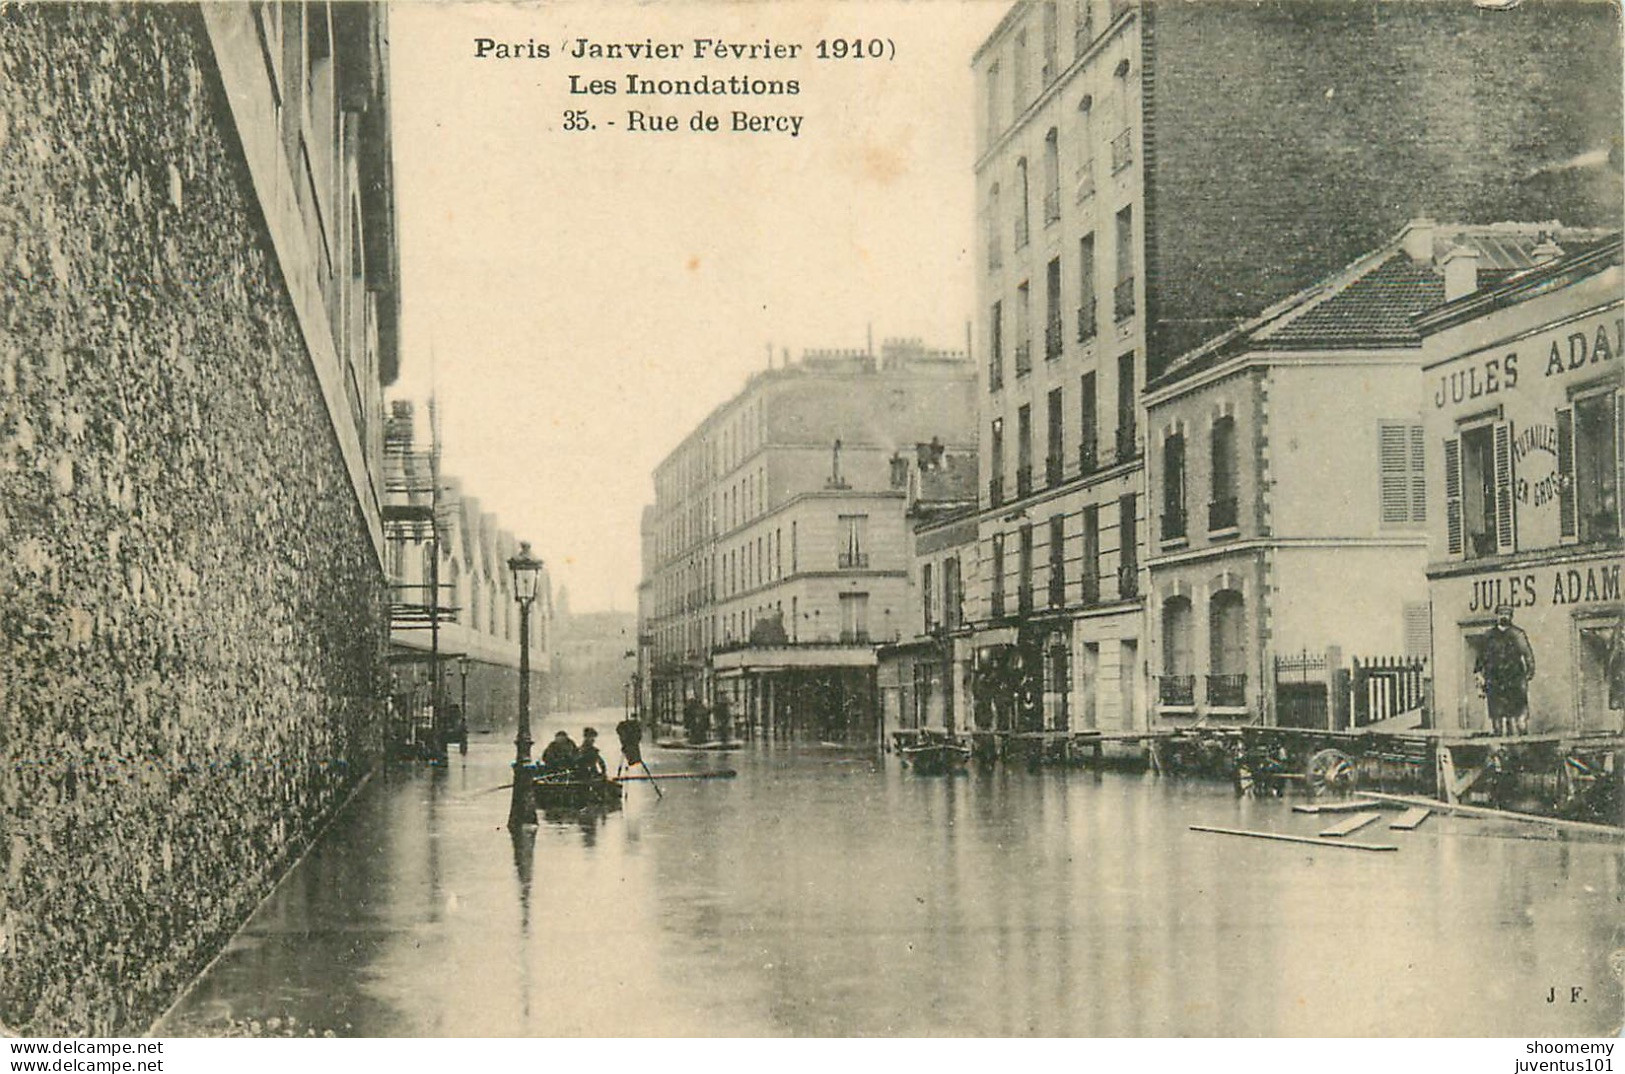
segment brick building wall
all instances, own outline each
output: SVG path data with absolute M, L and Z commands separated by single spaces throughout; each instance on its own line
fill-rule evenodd
M 1148 344 L 1152 368 L 1375 248 L 1417 215 L 1463 223 L 1557 219 L 1570 226 L 1619 227 L 1622 61 L 1618 4 L 1570 0 L 1487 10 L 1466 0 L 1389 4 L 1347 0 L 1210 0 L 1202 3 L 1158 2 L 1142 5 L 1145 93 Z
M 0 11 L 0 488 L 0 1024 L 27 1035 L 140 1033 L 239 923 L 379 756 L 386 621 L 382 572 L 255 203 L 199 15 L 191 6 L 24 6 Z

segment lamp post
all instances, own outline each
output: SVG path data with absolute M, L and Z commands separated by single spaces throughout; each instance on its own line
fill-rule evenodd
M 508 827 L 512 831 L 536 821 L 529 766 L 532 741 L 529 722 L 529 643 L 530 639 L 529 620 L 531 606 L 534 601 L 543 563 L 532 555 L 529 542 L 522 542 L 519 553 L 507 562 L 513 577 L 515 597 L 520 609 L 520 666 L 518 727 L 515 741 L 516 755 L 513 772 L 512 794 Z
M 467 709 L 467 681 L 469 672 L 470 662 L 469 656 L 465 653 L 458 657 L 458 667 L 461 683 L 458 733 L 460 737 L 460 749 L 465 755 L 467 751 L 468 729 L 469 719 Z

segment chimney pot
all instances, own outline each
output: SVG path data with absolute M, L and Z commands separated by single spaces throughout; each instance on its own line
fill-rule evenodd
M 1403 237 L 1403 246 L 1406 253 L 1414 262 L 1426 264 L 1433 260 L 1433 247 L 1436 231 L 1436 222 L 1429 217 L 1420 217 L 1411 221 Z

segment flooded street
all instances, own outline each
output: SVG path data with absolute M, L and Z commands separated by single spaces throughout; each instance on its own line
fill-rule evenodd
M 892 759 L 823 747 L 707 753 L 649 750 L 656 773 L 737 768 L 737 779 L 668 782 L 661 801 L 647 784 L 631 786 L 623 810 L 543 817 L 532 842 L 504 830 L 510 742 L 479 735 L 444 771 L 400 767 L 377 775 L 157 1030 L 164 1035 L 221 1034 L 235 1021 L 296 1018 L 299 1026 L 358 1036 L 1165 1035 L 1579 1035 L 1617 1031 L 1622 996 L 1608 959 L 1621 942 L 1625 873 L 1619 844 L 1558 839 L 1533 826 L 1434 815 L 1413 833 L 1371 826 L 1357 838 L 1400 845 L 1397 853 L 1369 853 L 1189 832 L 1191 823 L 1315 835 L 1329 819 L 1292 813 L 1288 801 L 1238 799 L 1228 786 L 1129 773 L 1001 768 L 949 778 L 915 776 Z M 543 720 L 535 738 L 595 723 L 613 770 L 615 711 Z

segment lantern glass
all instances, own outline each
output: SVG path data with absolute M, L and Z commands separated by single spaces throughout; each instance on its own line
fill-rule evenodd
M 522 542 L 519 553 L 508 561 L 513 577 L 515 597 L 520 604 L 527 605 L 534 600 L 543 563 L 532 555 L 530 542 Z

